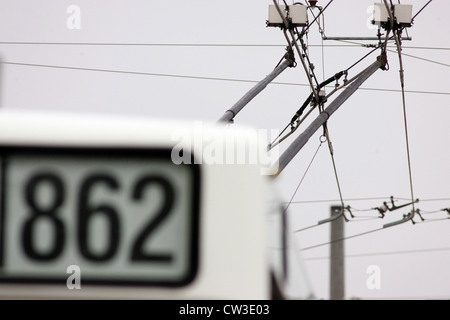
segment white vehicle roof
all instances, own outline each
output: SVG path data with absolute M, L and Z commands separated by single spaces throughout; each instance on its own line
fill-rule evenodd
M 261 163 L 256 155 L 256 163 L 227 163 L 226 154 L 217 156 L 219 148 L 213 144 L 218 141 L 223 144 L 245 140 L 245 144 L 234 144 L 232 150 L 238 153 L 256 144 L 258 150 L 266 148 L 250 128 L 230 128 L 197 122 L 189 122 L 114 115 L 35 112 L 23 111 L 19 112 L 3 111 L 0 115 L 0 148 L 15 147 L 87 148 L 92 150 L 105 148 L 132 149 L 158 149 L 189 148 L 201 168 L 198 241 L 198 261 L 193 280 L 186 285 L 173 287 L 155 286 L 117 286 L 83 284 L 83 269 L 81 269 L 81 290 L 69 290 L 65 285 L 57 284 L 4 283 L 0 279 L 0 298 L 61 298 L 180 299 L 271 299 L 270 277 L 271 267 L 268 251 L 268 214 L 274 205 L 270 203 L 271 187 L 270 177 L 261 173 Z M 311 288 L 303 274 L 300 280 L 303 289 L 298 292 L 299 298 L 311 298 Z M 8 239 L 4 230 L 3 240 Z

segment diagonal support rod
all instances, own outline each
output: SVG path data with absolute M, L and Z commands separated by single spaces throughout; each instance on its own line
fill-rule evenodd
M 238 113 L 255 97 L 262 91 L 266 88 L 269 83 L 271 82 L 286 69 L 293 66 L 293 61 L 289 59 L 286 59 L 278 66 L 268 75 L 264 79 L 259 82 L 248 92 L 228 110 L 225 113 L 219 120 L 219 122 L 231 122 Z
M 280 157 L 277 164 L 278 168 L 271 172 L 276 172 L 273 176 L 278 176 L 303 147 L 314 133 L 325 124 L 330 117 L 364 82 L 380 68 L 384 70 L 387 62 L 385 53 L 384 53 L 378 57 L 376 62 L 371 65 L 361 72 L 359 77 L 352 83 L 314 120 L 294 141 L 285 151 Z

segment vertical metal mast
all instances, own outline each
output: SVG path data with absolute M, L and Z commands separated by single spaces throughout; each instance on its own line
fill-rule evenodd
M 331 222 L 330 227 L 330 300 L 345 300 L 345 260 L 344 256 L 345 252 L 345 241 L 338 241 L 344 238 L 345 219 L 341 216 L 340 218 Z M 344 209 L 340 206 L 331 206 L 331 217 L 336 216 L 336 214 Z

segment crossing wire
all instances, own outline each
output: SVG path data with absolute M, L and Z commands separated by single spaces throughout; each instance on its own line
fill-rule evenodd
M 300 249 L 300 251 L 305 251 L 332 244 L 334 243 L 343 241 L 359 237 L 378 232 L 383 230 L 387 230 L 393 228 L 393 227 L 388 228 L 380 227 L 382 228 L 375 229 L 360 233 L 345 237 L 326 242 L 311 246 Z M 431 219 L 415 223 L 416 225 L 419 224 L 435 222 L 445 221 L 450 221 L 450 218 L 442 218 L 440 219 Z M 305 228 L 301 230 L 306 230 L 306 228 Z M 313 225 L 316 226 L 318 225 Z
M 246 43 L 241 44 L 237 43 L 142 43 L 104 42 L 34 42 L 12 41 L 0 41 L 0 45 L 33 45 L 56 46 L 60 45 L 63 46 L 137 46 L 146 47 L 144 46 L 153 47 L 235 47 L 239 48 L 246 47 L 287 47 L 283 44 L 261 44 L 256 43 L 252 44 Z M 450 51 L 450 47 L 438 47 L 416 46 L 402 46 L 406 49 L 428 50 L 445 51 Z M 352 48 L 364 46 L 368 46 L 359 43 L 342 40 L 333 40 L 335 41 L 348 42 L 348 44 L 342 44 L 330 45 L 324 44 L 323 47 L 343 47 Z M 308 47 L 321 47 L 323 45 L 309 44 Z M 395 48 L 395 46 L 389 46 L 387 47 Z
M 2 61 L 1 64 L 8 65 L 45 68 L 61 69 L 83 71 L 101 72 L 110 73 L 137 75 L 149 76 L 178 78 L 202 80 L 225 81 L 232 82 L 255 83 L 260 82 L 256 80 L 230 78 L 184 75 L 177 74 L 157 73 L 132 71 L 105 69 L 80 67 L 52 65 L 6 61 Z M 405 93 L 417 94 L 440 95 L 446 96 L 450 94 L 450 92 L 429 91 L 415 90 L 405 90 Z M 358 90 L 369 91 L 376 91 L 398 93 L 402 91 L 397 89 L 378 88 L 362 87 Z M 278 82 L 274 81 L 269 84 L 274 85 L 297 86 L 309 87 L 308 84 L 288 82 Z
M 319 203 L 328 203 L 340 201 L 339 199 L 326 199 L 322 200 L 318 200 L 298 201 L 292 201 L 291 204 L 298 204 Z M 350 198 L 344 199 L 345 202 L 356 201 L 362 201 L 383 200 L 390 200 L 390 197 L 366 197 L 364 198 Z M 435 199 L 429 198 L 431 199 L 420 199 L 420 202 L 429 202 L 446 201 L 450 201 L 450 198 L 433 198 Z M 398 200 L 411 200 L 408 198 L 400 197 L 396 197 L 393 199 Z
M 402 55 L 405 56 L 416 59 L 424 61 L 435 64 L 447 67 L 450 67 L 450 64 L 448 64 L 441 62 L 433 60 L 420 57 L 402 52 Z M 393 52 L 397 52 L 389 49 L 386 51 Z
M 402 95 L 403 114 L 404 120 L 405 137 L 406 143 L 407 155 L 408 167 L 409 175 L 410 189 L 412 204 L 412 213 L 414 216 L 415 210 L 415 200 L 414 195 L 412 173 L 411 162 L 410 149 L 408 129 L 407 115 L 406 106 L 405 87 L 404 72 L 403 61 L 401 51 L 401 46 L 399 38 L 400 37 L 396 30 L 393 30 L 394 37 L 397 48 L 400 67 L 400 79 Z M 388 10 L 391 22 L 391 29 L 394 29 L 394 17 L 391 8 L 393 8 L 392 0 L 390 1 L 391 7 L 389 7 L 387 0 L 383 0 L 386 8 Z
M 404 53 L 402 52 L 403 55 L 412 58 L 428 62 L 447 67 L 450 67 L 450 65 L 442 62 L 413 55 Z M 353 41 L 338 39 L 340 40 L 334 40 L 341 42 L 361 47 L 372 48 L 375 50 L 380 46 L 378 45 L 371 45 L 363 44 Z M 402 46 L 402 48 L 409 49 L 420 49 L 439 50 L 443 50 L 445 51 L 450 50 L 450 48 L 446 48 L 440 47 L 442 48 L 432 47 L 422 47 L 406 46 Z M 387 45 L 387 48 L 393 48 L 397 49 L 397 46 L 391 46 Z M 386 49 L 386 51 L 393 52 L 397 52 L 392 50 Z M 393 37 L 389 38 L 393 40 Z
M 304 174 L 296 188 L 292 196 L 290 201 L 287 205 L 284 211 L 285 212 L 287 211 L 291 203 L 299 189 L 305 177 L 308 172 L 318 153 L 323 143 L 325 142 L 324 137 L 325 136 L 322 136 L 318 139 L 320 139 L 320 143 L 313 156 Z
M 439 252 L 446 251 L 450 251 L 450 247 L 445 247 L 443 248 L 419 249 L 415 250 L 405 250 L 397 251 L 379 252 L 367 253 L 351 254 L 345 255 L 345 258 L 366 257 L 375 256 L 390 255 L 411 254 L 420 253 Z M 325 256 L 323 257 L 316 257 L 304 258 L 304 260 L 323 260 L 330 259 L 330 257 Z
M 412 22 L 414 22 L 415 18 L 429 5 L 432 1 L 433 0 L 429 0 L 414 16 L 413 15 Z

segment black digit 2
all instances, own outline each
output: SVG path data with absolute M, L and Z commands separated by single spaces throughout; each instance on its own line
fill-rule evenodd
M 155 253 L 145 252 L 144 248 L 144 244 L 148 241 L 151 236 L 153 231 L 169 216 L 174 203 L 174 188 L 164 177 L 155 175 L 149 175 L 142 178 L 136 183 L 132 196 L 134 200 L 138 200 L 142 199 L 144 189 L 148 188 L 153 185 L 161 188 L 163 192 L 162 204 L 159 210 L 153 218 L 149 220 L 138 235 L 132 247 L 131 256 L 132 261 L 163 262 L 172 262 L 173 256 L 169 253 Z
M 29 258 L 39 261 L 49 261 L 58 257 L 63 250 L 65 238 L 65 231 L 63 222 L 57 216 L 57 209 L 62 205 L 64 198 L 64 186 L 62 180 L 56 175 L 52 173 L 39 173 L 31 177 L 25 187 L 25 200 L 27 204 L 31 209 L 31 216 L 26 220 L 22 230 L 22 246 L 24 251 Z M 49 249 L 45 252 L 37 250 L 34 245 L 34 241 L 35 223 L 42 218 L 52 223 L 54 232 L 53 242 Z M 39 188 L 43 183 L 47 183 L 52 187 L 53 198 L 52 202 L 46 208 L 38 204 L 36 193 Z

